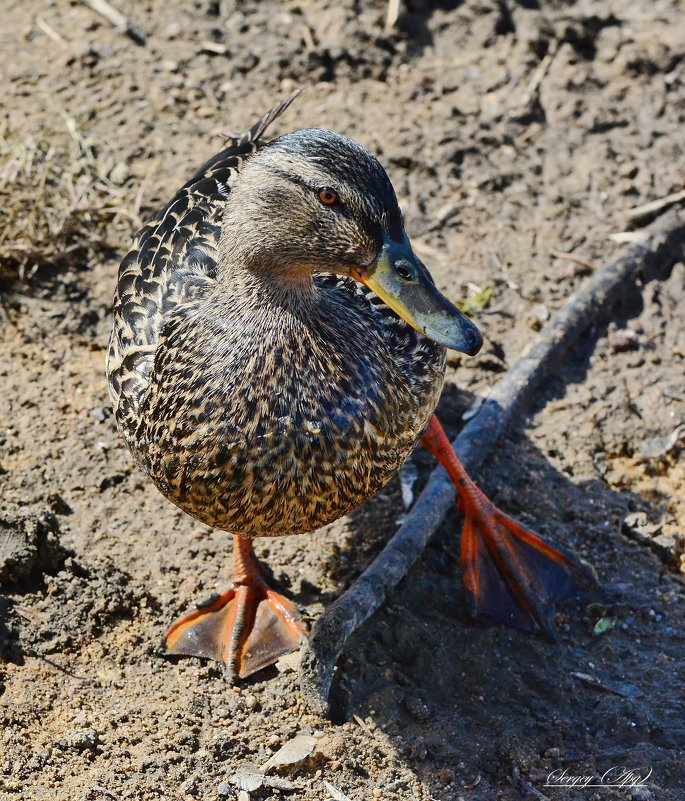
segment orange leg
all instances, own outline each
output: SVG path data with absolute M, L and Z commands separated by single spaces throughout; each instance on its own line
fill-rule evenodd
M 224 662 L 228 681 L 233 682 L 237 676 L 243 678 L 273 663 L 283 655 L 297 649 L 305 632 L 294 604 L 268 587 L 254 554 L 251 539 L 234 536 L 234 585 L 210 604 L 198 608 L 176 621 L 166 633 L 167 654 L 209 658 Z
M 438 419 L 434 415 L 420 443 L 433 454 L 447 471 L 457 488 L 459 509 L 464 516 L 461 544 L 461 562 L 471 615 L 485 614 L 501 622 L 525 631 L 532 631 L 539 627 L 554 641 L 556 637 L 552 624 L 555 603 L 593 582 L 589 569 L 582 565 L 566 550 L 553 546 L 538 535 L 526 529 L 495 507 L 474 483 L 457 457 Z

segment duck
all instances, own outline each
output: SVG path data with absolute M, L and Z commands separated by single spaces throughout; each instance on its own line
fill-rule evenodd
M 297 91 L 266 113 L 246 133 L 228 138 L 222 150 L 206 162 L 139 233 L 119 268 L 105 371 L 116 423 L 137 464 L 167 500 L 200 522 L 233 536 L 233 584 L 175 621 L 165 633 L 166 653 L 221 661 L 229 682 L 252 675 L 300 646 L 306 631 L 295 603 L 271 587 L 253 549 L 253 539 L 314 532 L 363 504 L 394 477 L 419 443 L 432 452 L 454 481 L 464 522 L 460 545 L 464 587 L 471 611 L 526 631 L 542 631 L 553 637 L 554 604 L 584 585 L 587 571 L 573 555 L 520 525 L 491 503 L 462 467 L 435 414 L 444 381 L 447 349 L 475 356 L 484 341 L 476 325 L 439 291 L 428 270 L 412 249 L 392 183 L 379 161 L 356 141 L 324 129 L 301 129 L 267 140 L 263 134 L 296 98 Z

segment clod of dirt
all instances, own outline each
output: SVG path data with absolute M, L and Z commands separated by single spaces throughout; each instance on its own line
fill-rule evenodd
M 607 338 L 610 349 L 614 353 L 618 353 L 637 349 L 639 346 L 638 336 L 631 328 L 617 328 L 614 324 L 610 324 L 607 334 Z
M 87 751 L 96 751 L 99 744 L 99 737 L 96 731 L 90 729 L 77 731 L 68 738 L 68 747 L 73 750 L 80 752 Z
M 297 651 L 285 655 L 276 662 L 276 667 L 281 673 L 298 672 L 301 660 L 301 651 Z
M 409 695 L 405 700 L 405 706 L 410 715 L 417 720 L 424 722 L 431 718 L 431 712 L 424 702 L 420 697 L 413 695 Z
M 90 560 L 86 565 L 77 564 L 74 559 L 66 560 L 63 569 L 47 582 L 47 591 L 38 604 L 44 618 L 41 624 L 26 631 L 25 642 L 35 647 L 39 646 L 44 654 L 78 652 L 84 642 L 101 635 L 103 631 L 122 619 L 131 620 L 142 607 L 152 603 L 143 586 L 131 580 L 130 576 L 116 566 L 107 558 Z
M 35 571 L 53 574 L 60 570 L 68 554 L 59 544 L 59 524 L 54 514 L 45 510 L 31 514 L 13 510 L 6 507 L 0 511 L 0 584 L 16 583 L 25 579 Z
M 648 459 L 657 458 L 664 455 L 672 450 L 681 440 L 685 438 L 685 424 L 681 424 L 674 429 L 671 433 L 665 436 L 651 437 L 646 439 L 641 442 L 638 449 L 641 455 Z
M 645 512 L 637 512 L 629 515 L 623 521 L 622 530 L 625 535 L 650 548 L 663 562 L 681 570 L 685 565 L 685 536 L 677 532 L 662 532 L 663 523 L 650 524 Z
M 343 756 L 346 750 L 346 741 L 340 732 L 333 732 L 323 737 L 317 742 L 316 753 L 321 755 L 328 760 L 335 760 Z

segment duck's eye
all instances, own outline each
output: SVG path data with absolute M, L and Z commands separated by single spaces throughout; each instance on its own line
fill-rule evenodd
M 325 205 L 334 205 L 340 202 L 340 198 L 338 193 L 333 189 L 329 187 L 323 187 L 318 190 L 318 196 L 320 201 Z

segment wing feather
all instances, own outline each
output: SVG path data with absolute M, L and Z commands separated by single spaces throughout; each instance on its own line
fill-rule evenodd
M 108 352 L 107 369 L 111 395 L 117 418 L 125 417 L 137 408 L 145 393 L 151 368 L 162 333 L 172 318 L 177 320 L 190 313 L 212 288 L 216 275 L 216 253 L 220 235 L 224 206 L 229 195 L 231 183 L 246 158 L 260 146 L 260 139 L 270 124 L 286 109 L 300 92 L 296 91 L 278 103 L 244 134 L 229 139 L 229 144 L 205 163 L 158 214 L 155 219 L 141 230 L 120 266 L 113 307 L 114 325 Z

